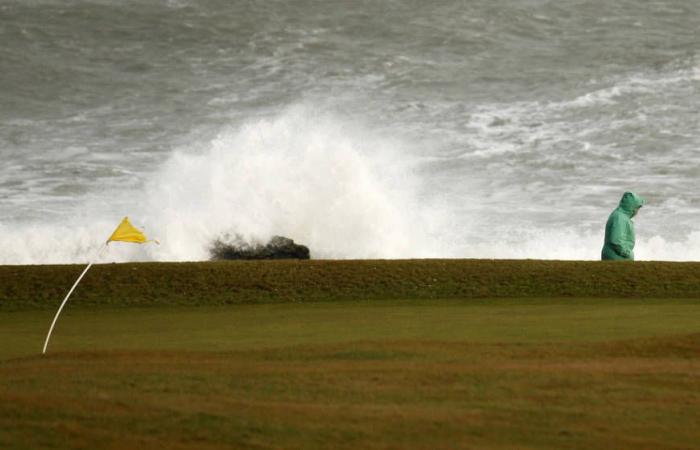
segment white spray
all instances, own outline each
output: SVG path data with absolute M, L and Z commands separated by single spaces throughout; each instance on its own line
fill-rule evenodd
M 600 228 L 526 226 L 519 224 L 498 223 L 488 229 L 472 224 L 468 217 L 453 215 L 457 205 L 440 196 L 440 186 L 425 186 L 416 171 L 411 143 L 375 134 L 363 126 L 318 113 L 310 107 L 295 107 L 272 119 L 252 121 L 241 127 L 223 130 L 214 140 L 195 147 L 176 150 L 140 189 L 133 191 L 105 192 L 98 204 L 86 203 L 81 211 L 68 211 L 62 223 L 0 223 L 0 264 L 84 263 L 96 258 L 97 251 L 125 214 L 151 238 L 159 239 L 162 245 L 149 247 L 112 244 L 108 253 L 98 262 L 151 260 L 170 261 L 207 260 L 211 241 L 227 233 L 252 241 L 266 242 L 273 235 L 284 235 L 310 247 L 313 258 L 404 258 L 443 257 L 563 259 L 599 259 L 607 210 L 600 211 Z M 644 214 L 638 226 L 637 259 L 696 260 L 700 254 L 700 235 L 697 231 L 673 241 L 665 237 L 644 234 Z M 478 185 L 470 198 L 459 198 L 460 202 L 475 205 L 474 215 L 486 200 L 482 199 Z M 433 207 L 426 198 L 441 198 L 441 205 Z
M 247 124 L 240 129 L 223 131 L 208 147 L 197 151 L 178 151 L 153 177 L 146 188 L 148 207 L 145 213 L 149 227 L 157 230 L 163 246 L 151 250 L 155 258 L 171 260 L 206 259 L 208 244 L 221 234 L 239 235 L 250 241 L 265 241 L 274 235 L 282 235 L 309 246 L 314 258 L 384 258 L 438 256 L 438 250 L 431 240 L 427 226 L 435 213 L 416 203 L 417 189 L 409 164 L 394 140 L 376 137 L 328 117 L 316 115 L 308 108 L 292 108 L 274 120 L 262 120 Z

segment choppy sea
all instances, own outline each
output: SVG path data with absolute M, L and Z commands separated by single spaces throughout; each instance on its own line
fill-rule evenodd
M 0 264 L 75 263 L 90 260 L 124 215 L 162 245 L 115 244 L 102 260 L 207 260 L 210 241 L 225 234 L 258 242 L 279 234 L 309 246 L 314 258 L 394 258 L 427 257 L 599 259 L 606 218 L 627 189 L 648 199 L 637 219 L 637 259 L 700 260 L 700 3 L 684 0 L 435 0 L 371 0 L 354 2 L 334 0 L 0 0 Z

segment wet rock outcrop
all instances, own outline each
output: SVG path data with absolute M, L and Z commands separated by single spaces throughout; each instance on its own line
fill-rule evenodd
M 214 240 L 209 250 L 210 252 L 211 260 L 252 260 L 275 259 L 310 259 L 310 252 L 309 248 L 303 245 L 297 244 L 291 239 L 280 236 L 273 236 L 268 243 L 264 245 L 260 243 L 248 243 L 238 236 L 232 240 L 227 236 Z

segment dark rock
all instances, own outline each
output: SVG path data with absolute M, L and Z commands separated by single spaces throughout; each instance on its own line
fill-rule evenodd
M 280 236 L 275 236 L 265 245 L 258 243 L 252 244 L 243 240 L 240 236 L 236 236 L 232 241 L 227 234 L 222 238 L 217 238 L 212 244 L 210 249 L 211 260 L 249 260 L 272 259 L 310 259 L 310 252 L 307 246 L 297 244 L 291 239 Z

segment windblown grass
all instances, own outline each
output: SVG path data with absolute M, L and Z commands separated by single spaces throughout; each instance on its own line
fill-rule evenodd
M 216 305 L 250 303 L 347 301 L 355 300 L 430 299 L 517 297 L 569 297 L 700 298 L 700 263 L 640 262 L 631 263 L 619 262 L 456 260 L 413 260 L 395 261 L 367 260 L 363 261 L 239 261 L 188 263 L 152 263 L 96 265 L 87 274 L 71 301 L 71 305 L 155 306 L 160 305 Z M 82 270 L 83 266 L 70 265 L 66 266 L 0 266 L 0 310 L 18 310 L 32 308 L 55 308 Z

